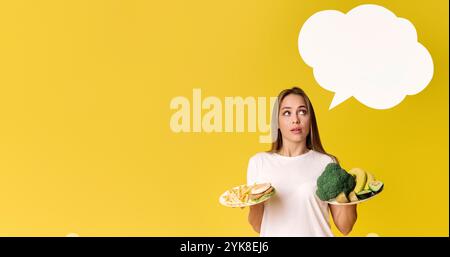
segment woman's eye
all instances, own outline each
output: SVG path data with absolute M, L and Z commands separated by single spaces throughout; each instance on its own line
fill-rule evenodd
M 299 113 L 303 115 L 304 115 L 308 112 L 305 110 L 299 110 Z
M 290 114 L 290 112 L 288 111 L 286 111 L 282 114 L 285 116 L 289 116 Z

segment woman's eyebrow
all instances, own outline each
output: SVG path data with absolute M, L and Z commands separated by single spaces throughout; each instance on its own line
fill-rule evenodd
M 291 109 L 291 107 L 287 106 L 283 107 L 282 106 L 281 110 L 286 109 Z M 306 106 L 305 105 L 301 105 L 296 108 L 302 108 L 302 107 L 306 108 Z

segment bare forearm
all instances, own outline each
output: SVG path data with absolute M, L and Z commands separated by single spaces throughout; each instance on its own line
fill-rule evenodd
M 357 211 L 356 206 L 358 205 L 354 204 L 356 205 L 336 206 L 331 206 L 331 209 L 334 222 L 336 226 L 342 234 L 346 235 L 351 232 L 355 223 L 356 223 L 357 217 Z
M 248 215 L 248 220 L 252 227 L 255 232 L 260 233 L 261 224 L 262 222 L 262 218 L 264 210 L 264 208 L 262 204 L 257 204 L 259 205 L 250 206 L 249 217 Z

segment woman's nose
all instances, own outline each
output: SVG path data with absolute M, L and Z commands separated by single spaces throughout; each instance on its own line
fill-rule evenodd
M 293 124 L 299 124 L 300 122 L 300 120 L 298 116 L 294 116 L 293 121 L 292 120 Z

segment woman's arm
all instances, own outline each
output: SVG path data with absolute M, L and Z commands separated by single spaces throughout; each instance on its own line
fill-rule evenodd
M 260 233 L 260 230 L 263 216 L 264 210 L 264 204 L 262 203 L 259 204 L 250 206 L 250 212 L 249 210 L 248 220 L 255 232 Z
M 356 204 L 352 205 L 330 205 L 330 208 L 334 222 L 336 226 L 343 235 L 348 235 L 351 231 L 357 219 L 357 215 Z

